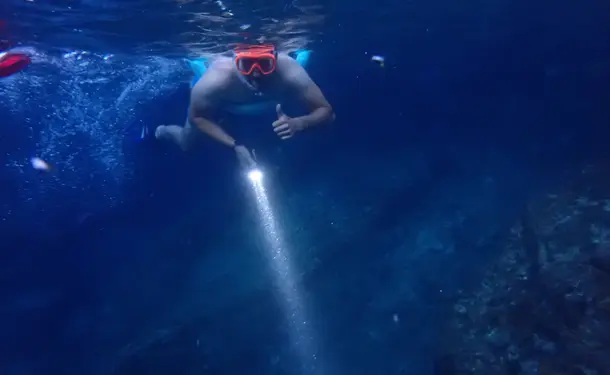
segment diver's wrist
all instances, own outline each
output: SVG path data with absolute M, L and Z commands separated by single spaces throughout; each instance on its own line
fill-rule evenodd
M 300 131 L 304 130 L 312 126 L 312 119 L 307 115 L 303 116 L 301 116 L 297 118 L 297 130 Z

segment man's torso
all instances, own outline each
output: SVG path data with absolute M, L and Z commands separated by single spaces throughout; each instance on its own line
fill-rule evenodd
M 241 77 L 234 67 L 233 59 L 228 57 L 220 57 L 212 63 L 205 74 L 218 74 L 224 82 L 223 89 L 218 92 L 218 97 L 214 99 L 218 104 L 217 110 L 227 110 L 231 112 L 238 107 L 249 107 L 253 108 L 258 107 L 262 108 L 268 106 L 271 108 L 277 103 L 283 101 L 287 93 L 285 81 L 279 64 L 274 74 L 268 78 L 263 89 L 258 90 L 248 84 L 244 77 Z

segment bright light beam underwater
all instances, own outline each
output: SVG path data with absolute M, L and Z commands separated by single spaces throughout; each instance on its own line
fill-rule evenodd
M 266 243 L 265 254 L 274 273 L 275 282 L 281 298 L 280 302 L 288 320 L 291 337 L 293 344 L 300 361 L 304 374 L 321 374 L 319 366 L 316 366 L 317 358 L 315 347 L 314 333 L 304 306 L 294 270 L 292 266 L 289 251 L 282 237 L 272 208 L 269 202 L 268 196 L 264 186 L 263 171 L 257 168 L 248 171 L 247 175 L 255 196 L 257 209 L 259 214 Z

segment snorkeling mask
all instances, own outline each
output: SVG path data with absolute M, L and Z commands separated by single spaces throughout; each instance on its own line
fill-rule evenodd
M 272 44 L 266 44 L 264 45 L 239 45 L 234 49 L 236 69 L 243 75 L 250 76 L 256 70 L 263 75 L 269 75 L 275 71 L 277 63 L 277 52 Z

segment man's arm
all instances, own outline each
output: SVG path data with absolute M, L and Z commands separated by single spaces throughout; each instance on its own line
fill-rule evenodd
M 306 128 L 319 125 L 328 124 L 334 121 L 335 115 L 333 110 L 320 89 L 301 65 L 292 58 L 285 56 L 279 63 L 286 68 L 284 72 L 284 78 L 291 90 L 301 102 L 303 102 L 311 114 L 299 118 Z
M 201 131 L 217 141 L 229 147 L 235 147 L 235 139 L 228 134 L 218 125 L 210 120 L 210 115 L 219 99 L 219 97 L 222 93 L 222 77 L 218 77 L 218 73 L 209 70 L 197 83 L 193 88 L 191 92 L 189 117 L 189 121 L 196 126 Z

